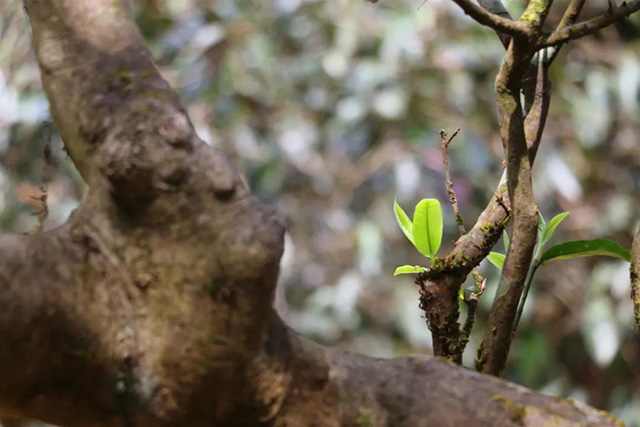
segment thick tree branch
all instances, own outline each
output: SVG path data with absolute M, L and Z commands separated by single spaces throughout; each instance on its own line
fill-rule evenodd
M 285 230 L 278 216 L 251 196 L 225 157 L 198 139 L 176 97 L 157 72 L 123 0 L 27 0 L 43 82 L 66 145 L 91 188 L 82 203 L 62 228 L 32 236 L 0 236 L 0 370 L 5 374 L 0 385 L 0 416 L 37 419 L 61 426 L 154 426 L 244 425 L 331 426 L 368 425 L 419 426 L 475 425 L 480 426 L 537 426 L 547 423 L 615 425 L 615 421 L 593 408 L 549 397 L 430 358 L 370 359 L 312 344 L 287 330 L 271 309 Z M 497 196 L 473 229 L 459 240 L 473 250 L 466 254 L 460 243 L 451 256 L 462 264 L 456 278 L 484 257 L 499 235 L 489 225 L 505 221 L 504 201 Z
M 632 14 L 640 9 L 640 0 L 633 0 L 628 2 L 624 2 L 618 7 L 611 11 L 594 18 L 587 21 L 565 27 L 556 31 L 539 43 L 538 48 L 554 46 L 561 44 L 573 39 L 577 39 L 592 34 L 605 27 Z
M 501 275 L 498 290 L 491 311 L 484 340 L 478 352 L 476 367 L 483 372 L 498 375 L 503 371 L 506 362 L 512 338 L 513 325 L 536 240 L 537 220 L 537 210 L 532 190 L 531 165 L 525 132 L 520 93 L 523 78 L 528 68 L 532 54 L 525 45 L 512 41 L 496 81 L 496 85 L 501 135 L 507 159 L 507 169 L 509 196 L 512 202 L 514 217 L 514 228 L 510 246 Z
M 538 426 L 559 422 L 579 426 L 602 422 L 609 426 L 612 421 L 600 414 L 589 422 L 587 417 L 596 415 L 593 410 L 563 399 L 550 399 L 497 379 L 492 379 L 430 357 L 410 356 L 390 360 L 372 359 L 354 355 L 345 356 L 343 352 L 319 346 L 288 332 L 275 348 L 282 353 L 276 359 L 288 361 L 278 375 L 293 378 L 274 425 L 301 426 L 315 425 L 328 426 L 357 426 L 436 427 L 470 425 L 479 427 L 488 426 Z M 555 419 L 551 414 L 565 414 Z M 315 411 L 308 411 L 311 403 Z M 496 387 L 502 388 L 497 394 Z

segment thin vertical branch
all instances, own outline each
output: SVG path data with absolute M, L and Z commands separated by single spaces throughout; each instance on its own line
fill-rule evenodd
M 456 196 L 453 187 L 450 171 L 448 155 L 448 148 L 450 144 L 460 131 L 458 127 L 451 136 L 447 137 L 446 131 L 442 130 L 440 131 L 441 143 L 441 150 L 445 175 L 445 183 L 449 197 L 449 201 L 453 211 L 456 222 L 457 223 L 460 236 L 466 234 L 464 223 L 460 214 Z
M 632 245 L 630 273 L 631 283 L 631 297 L 634 307 L 634 316 L 637 327 L 640 328 L 640 228 L 639 226 Z
M 548 73 L 549 62 L 545 51 L 538 52 L 538 64 L 534 90 L 531 96 L 531 102 L 524 120 L 525 136 L 529 150 L 530 163 L 533 164 L 533 161 L 536 156 L 541 140 L 549 110 L 551 93 L 551 85 Z
M 464 298 L 465 305 L 467 306 L 467 315 L 464 326 L 460 331 L 456 348 L 452 358 L 455 363 L 462 364 L 463 354 L 469 339 L 475 320 L 475 315 L 479 298 L 484 291 L 487 280 L 483 278 L 477 268 L 474 268 L 471 273 L 477 287 L 471 292 L 465 293 Z M 460 213 L 451 177 L 448 153 L 448 149 L 450 144 L 460 131 L 458 127 L 450 137 L 445 130 L 440 131 L 442 157 L 445 174 L 445 183 L 449 197 L 450 204 L 452 208 L 458 227 L 459 233 L 462 238 L 466 233 L 466 229 Z

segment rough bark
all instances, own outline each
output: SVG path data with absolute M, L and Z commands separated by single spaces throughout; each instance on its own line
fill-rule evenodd
M 386 360 L 367 358 L 313 344 L 288 330 L 271 308 L 282 248 L 284 226 L 276 213 L 260 204 L 250 193 L 224 155 L 198 139 L 174 92 L 160 77 L 123 0 L 26 0 L 36 53 L 53 114 L 68 151 L 91 189 L 65 225 L 53 231 L 30 236 L 0 235 L 0 373 L 0 416 L 36 419 L 63 426 L 196 426 L 215 425 L 346 426 L 350 425 L 431 426 L 602 425 L 617 424 L 609 415 L 571 401 L 546 397 L 524 388 L 428 357 L 408 357 Z

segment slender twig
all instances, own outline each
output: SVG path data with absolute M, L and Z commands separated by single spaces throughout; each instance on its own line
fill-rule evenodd
M 496 32 L 506 34 L 514 37 L 521 38 L 529 37 L 531 33 L 526 24 L 508 19 L 491 12 L 478 5 L 477 5 L 470 0 L 453 0 L 464 12 L 479 23 L 495 30 Z
M 571 0 L 561 20 L 556 29 L 557 31 L 575 24 L 581 12 L 586 0 Z M 549 65 L 554 62 L 563 45 L 561 44 L 554 47 L 550 47 L 551 51 L 547 62 Z
M 573 25 L 576 21 L 586 1 L 587 0 L 571 0 L 557 28 L 560 29 Z
M 464 351 L 468 343 L 470 335 L 473 329 L 478 302 L 478 297 L 472 298 L 474 299 L 465 300 L 467 307 L 467 316 L 459 337 L 457 353 L 453 360 L 455 363 L 462 364 L 463 360 Z
M 639 227 L 634 239 L 632 246 L 630 274 L 631 280 L 631 296 L 634 306 L 634 315 L 637 327 L 640 328 L 640 227 Z
M 551 93 L 551 86 L 548 74 L 548 63 L 546 51 L 543 50 L 538 53 L 538 63 L 536 81 L 534 90 L 531 96 L 531 102 L 524 120 L 525 137 L 529 151 L 530 162 L 532 163 L 538 151 L 549 110 Z
M 517 310 L 516 317 L 514 323 L 513 328 L 514 334 L 517 329 L 521 317 L 523 312 L 530 289 L 534 275 L 540 265 L 540 264 L 537 260 L 532 263 L 529 269 L 525 283 L 524 290 Z
M 467 306 L 467 316 L 463 327 L 460 333 L 459 344 L 459 352 L 460 364 L 462 361 L 462 357 L 474 325 L 477 306 L 480 297 L 483 293 L 486 287 L 486 278 L 483 279 L 476 267 L 472 273 L 473 277 L 476 282 L 476 290 L 472 292 L 469 296 L 464 299 Z
M 586 21 L 563 28 L 554 32 L 539 44 L 537 48 L 542 48 L 561 44 L 573 39 L 577 39 L 592 34 L 605 27 L 615 22 L 624 18 L 640 9 L 640 0 L 631 0 L 633 1 L 623 3 L 618 7 L 610 11 L 599 16 Z
M 466 235 L 466 231 L 462 217 L 461 217 L 457 201 L 456 195 L 454 190 L 450 172 L 448 154 L 448 148 L 453 139 L 457 136 L 461 128 L 457 128 L 451 136 L 447 137 L 447 132 L 440 129 L 441 147 L 442 158 L 443 162 L 445 175 L 445 183 L 449 197 L 449 201 L 453 211 L 456 222 L 457 223 L 460 236 Z
M 484 279 L 476 266 L 471 273 L 476 285 L 476 290 L 470 293 L 470 295 L 464 295 L 464 301 L 467 308 L 467 315 L 464 326 L 460 332 L 457 349 L 453 357 L 455 363 L 462 364 L 462 357 L 475 321 L 475 315 L 479 297 L 483 293 L 486 283 L 486 279 Z M 459 233 L 462 238 L 466 233 L 466 229 L 460 213 L 456 195 L 454 190 L 450 172 L 448 153 L 448 148 L 450 144 L 460 131 L 459 127 L 449 136 L 445 130 L 440 130 L 441 148 L 443 162 L 445 173 L 445 182 L 450 202 L 458 227 Z

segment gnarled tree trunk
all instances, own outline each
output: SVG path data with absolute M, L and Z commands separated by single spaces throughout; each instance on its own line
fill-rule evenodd
M 283 243 L 283 223 L 275 212 L 256 201 L 223 154 L 199 140 L 176 95 L 159 74 L 123 0 L 26 0 L 36 52 L 52 111 L 69 154 L 90 187 L 85 199 L 62 228 L 32 236 L 0 235 L 0 373 L 0 415 L 36 419 L 63 426 L 199 426 L 222 425 L 333 426 L 361 425 L 417 426 L 616 425 L 610 415 L 571 401 L 546 397 L 510 383 L 428 357 L 406 357 L 389 360 L 371 359 L 317 345 L 290 332 L 271 308 Z

